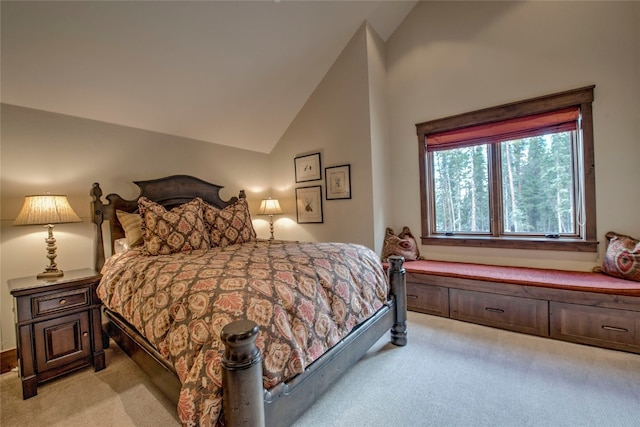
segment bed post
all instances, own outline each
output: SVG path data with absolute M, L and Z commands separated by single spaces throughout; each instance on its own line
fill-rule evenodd
M 406 286 L 406 271 L 403 266 L 404 261 L 404 257 L 400 256 L 390 256 L 388 259 L 389 265 L 388 274 L 390 286 L 390 291 L 395 299 L 395 323 L 391 330 L 391 339 L 392 343 L 398 346 L 403 346 L 407 344 L 407 309 Z
M 103 205 L 101 199 L 102 191 L 98 183 L 94 183 L 90 192 L 92 198 L 91 205 L 93 220 L 97 227 L 97 235 L 95 263 L 94 267 L 96 271 L 100 271 L 105 262 L 104 238 L 103 237 L 102 225 L 104 220 L 103 213 Z
M 258 325 L 251 320 L 237 320 L 226 325 L 221 332 L 221 338 L 225 346 L 225 350 L 222 362 L 223 404 L 223 411 L 226 427 L 246 426 L 251 427 L 265 427 L 264 402 L 264 395 L 262 362 L 260 352 L 255 343 L 258 333 Z

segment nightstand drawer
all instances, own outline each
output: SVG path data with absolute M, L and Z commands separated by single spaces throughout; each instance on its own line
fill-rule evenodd
M 69 291 L 47 295 L 40 297 L 36 297 L 32 299 L 34 316 L 41 316 L 61 311 L 90 305 L 90 299 L 89 288 L 85 288 L 83 289 L 76 289 Z

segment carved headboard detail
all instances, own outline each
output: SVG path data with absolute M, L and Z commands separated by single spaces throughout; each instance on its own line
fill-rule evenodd
M 107 203 L 103 203 L 102 198 L 103 192 L 98 183 L 94 183 L 90 192 L 92 197 L 91 208 L 93 215 L 93 222 L 97 225 L 96 254 L 95 265 L 96 271 L 100 271 L 105 261 L 105 244 L 103 224 L 108 221 L 111 253 L 113 253 L 115 240 L 124 237 L 124 231 L 116 216 L 116 209 L 132 213 L 138 210 L 138 198 L 145 197 L 164 206 L 168 209 L 188 202 L 197 197 L 201 198 L 208 203 L 221 209 L 235 202 L 240 198 L 246 198 L 245 191 L 241 190 L 238 197 L 233 197 L 226 201 L 221 199 L 219 193 L 223 186 L 209 183 L 198 178 L 186 175 L 174 175 L 167 177 L 145 181 L 133 181 L 140 189 L 140 193 L 134 200 L 127 200 L 117 194 L 111 193 L 106 196 Z

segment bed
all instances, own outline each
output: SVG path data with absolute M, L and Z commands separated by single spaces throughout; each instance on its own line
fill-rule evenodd
M 93 221 L 96 225 L 96 269 L 104 274 L 98 292 L 104 304 L 104 330 L 151 378 L 157 386 L 177 404 L 179 417 L 184 425 L 256 425 L 289 426 L 382 336 L 389 330 L 392 343 L 399 347 L 407 343 L 405 274 L 402 257 L 390 257 L 386 271 L 373 251 L 359 245 L 339 243 L 312 243 L 257 239 L 251 225 L 244 191 L 228 200 L 222 200 L 219 193 L 223 187 L 187 175 L 175 175 L 150 181 L 135 181 L 141 194 L 131 201 L 110 193 L 103 202 L 101 186 L 97 183 L 91 188 Z M 174 231 L 192 226 L 180 239 L 158 239 L 154 232 L 163 231 L 175 211 L 181 215 Z M 117 244 L 131 243 L 131 218 L 142 218 L 143 245 L 116 250 Z

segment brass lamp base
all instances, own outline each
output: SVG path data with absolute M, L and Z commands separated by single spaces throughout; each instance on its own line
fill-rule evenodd
M 45 225 L 48 231 L 48 235 L 45 241 L 47 244 L 47 257 L 50 261 L 50 263 L 45 269 L 45 271 L 37 275 L 37 279 L 53 279 L 58 278 L 63 276 L 63 271 L 58 269 L 55 261 L 56 255 L 57 257 L 56 251 L 57 247 L 55 238 L 53 236 L 53 230 L 54 226 L 50 224 Z
M 37 279 L 53 279 L 63 277 L 63 272 L 64 271 L 55 269 L 56 270 L 48 270 L 48 269 L 43 272 L 37 275 Z
M 269 215 L 270 219 L 270 240 L 274 240 L 274 228 L 273 219 L 273 215 Z

